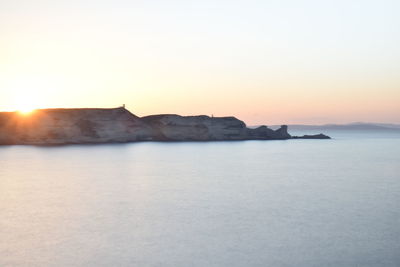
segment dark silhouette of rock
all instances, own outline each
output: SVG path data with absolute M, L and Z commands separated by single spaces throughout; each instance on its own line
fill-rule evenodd
M 291 137 L 294 139 L 331 139 L 330 137 L 321 133 L 319 134 L 311 135 L 295 136 Z
M 291 135 L 287 132 L 287 126 L 283 125 L 280 129 L 275 130 L 271 129 L 266 126 L 261 126 L 255 129 L 247 128 L 247 135 L 252 138 L 248 139 L 263 140 L 281 140 L 290 139 Z

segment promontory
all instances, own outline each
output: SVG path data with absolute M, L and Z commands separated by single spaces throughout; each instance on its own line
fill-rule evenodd
M 132 142 L 137 141 L 211 141 L 234 140 L 284 140 L 293 138 L 287 131 L 287 126 L 283 125 L 278 130 L 273 130 L 264 125 L 257 128 L 248 128 L 244 122 L 234 117 L 212 117 L 204 115 L 194 116 L 183 116 L 170 114 L 154 115 L 143 117 L 136 116 L 123 107 L 109 109 L 101 108 L 57 109 L 39 109 L 25 115 L 19 112 L 0 112 L 0 145 L 24 144 L 35 145 L 50 145 L 96 143 Z M 325 135 L 315 135 L 316 140 L 330 138 Z

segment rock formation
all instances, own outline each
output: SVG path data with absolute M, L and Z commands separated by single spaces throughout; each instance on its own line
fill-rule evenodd
M 173 115 L 169 114 L 148 116 L 139 118 L 122 107 L 111 109 L 45 109 L 37 110 L 30 114 L 24 115 L 18 112 L 0 112 L 0 144 L 35 144 L 42 145 L 84 143 L 98 143 L 144 141 L 197 141 L 220 140 L 265 140 L 288 139 L 292 138 L 287 131 L 287 126 L 283 126 L 277 130 L 273 130 L 265 126 L 261 126 L 255 129 L 247 128 L 244 122 L 232 117 L 186 116 Z
M 32 114 L 24 115 L 17 112 L 6 112 L 0 113 L 0 144 L 57 144 L 80 143 L 94 143 L 121 142 L 149 140 L 152 135 L 153 130 L 137 116 L 122 108 L 114 109 L 50 109 L 36 110 Z
M 330 139 L 330 137 L 324 134 L 320 133 L 321 134 L 310 135 L 296 136 L 292 136 L 292 139 Z
M 215 140 L 231 140 L 268 139 L 288 139 L 291 137 L 287 132 L 287 127 L 284 126 L 275 131 L 263 126 L 256 129 L 247 128 L 244 122 L 233 117 L 211 117 L 203 115 L 199 116 L 184 116 L 167 114 L 165 115 L 154 115 L 141 118 L 152 127 L 156 133 L 155 139 L 160 140 L 171 140 L 175 141 L 190 140 L 196 141 Z

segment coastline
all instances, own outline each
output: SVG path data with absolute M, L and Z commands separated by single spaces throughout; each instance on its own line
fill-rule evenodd
M 59 145 L 82 144 L 122 143 L 137 142 L 184 142 L 193 141 L 197 142 L 216 141 L 274 140 L 305 139 L 330 139 L 330 137 L 323 134 L 298 136 L 293 136 L 288 133 L 288 127 L 284 125 L 277 129 L 273 130 L 264 125 L 256 128 L 250 128 L 242 121 L 234 117 L 210 117 L 205 115 L 189 116 L 184 116 L 173 114 L 162 114 L 138 117 L 123 107 L 117 108 L 38 109 L 29 114 L 22 114 L 18 112 L 0 112 L 0 145 Z

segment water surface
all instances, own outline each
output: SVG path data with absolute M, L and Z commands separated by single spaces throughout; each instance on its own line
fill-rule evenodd
M 78 145 L 55 147 L 11 146 L 0 147 L 0 266 L 400 266 L 400 136 L 392 136 L 343 134 L 332 140 L 245 141 L 233 142 L 141 143 L 106 145 Z

